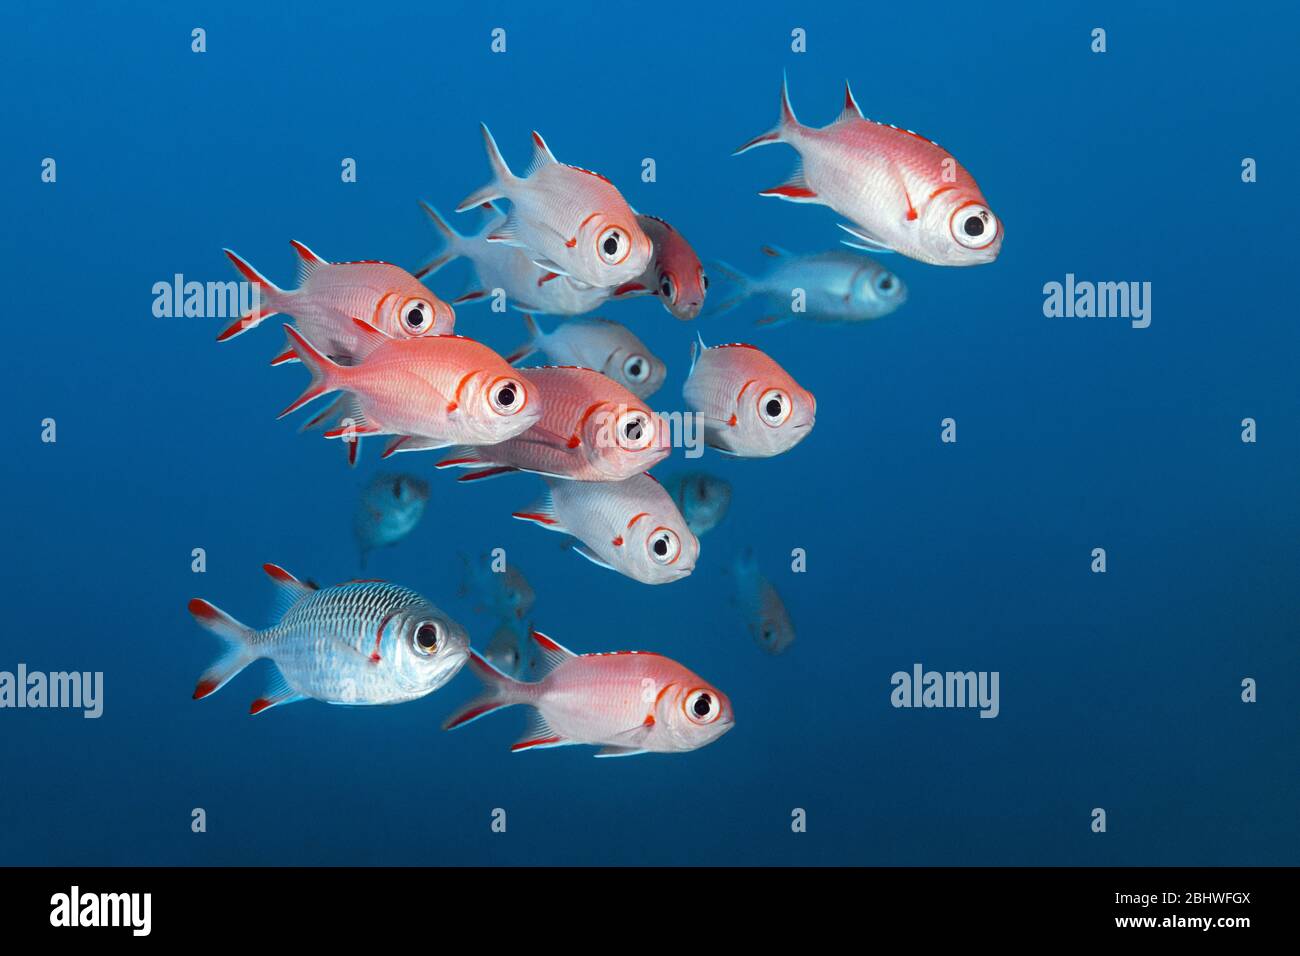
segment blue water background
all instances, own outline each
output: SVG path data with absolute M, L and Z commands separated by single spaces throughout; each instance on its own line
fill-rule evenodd
M 1181 4 L 527 4 L 317 2 L 306 8 L 245 3 L 7 6 L 0 16 L 7 321 L 3 668 L 104 671 L 105 715 L 0 710 L 0 863 L 1297 864 L 1299 457 L 1295 302 L 1296 13 L 1293 6 Z M 817 429 L 793 452 L 769 461 L 703 460 L 734 485 L 734 507 L 687 581 L 650 589 L 565 553 L 560 538 L 510 518 L 539 488 L 526 476 L 466 488 L 435 474 L 429 513 L 410 539 L 373 557 L 370 572 L 417 588 L 463 620 L 481 648 L 493 626 L 458 595 L 459 552 L 504 547 L 537 588 L 536 624 L 579 652 L 637 647 L 669 654 L 728 691 L 739 715 L 732 733 L 698 753 L 597 762 L 586 747 L 511 755 L 524 715 L 509 711 L 448 735 L 439 722 L 476 690 L 469 672 L 429 698 L 399 707 L 339 708 L 308 701 L 249 719 L 265 663 L 202 703 L 189 700 L 194 680 L 219 650 L 184 609 L 199 594 L 250 623 L 264 623 L 272 601 L 262 561 L 329 583 L 357 574 L 351 519 L 359 488 L 378 467 L 374 443 L 350 472 L 337 447 L 273 417 L 306 383 L 302 368 L 267 368 L 282 339 L 273 325 L 218 346 L 219 320 L 153 318 L 154 282 L 234 278 L 220 248 L 230 245 L 276 282 L 292 284 L 294 237 L 331 259 L 382 258 L 414 268 L 437 246 L 417 198 L 447 209 L 488 177 L 476 124 L 487 121 L 513 166 L 526 165 L 529 130 L 540 129 L 561 160 L 605 172 L 636 208 L 671 220 L 705 256 L 757 269 L 762 241 L 811 252 L 839 241 L 832 211 L 757 197 L 786 176 L 795 156 L 786 146 L 728 155 L 775 121 L 783 68 L 802 121 L 830 122 L 849 78 L 867 115 L 933 136 L 973 172 L 1007 230 L 1000 260 L 977 269 L 941 269 L 893 257 L 912 299 L 899 313 L 866 327 L 753 329 L 757 306 L 688 326 L 645 299 L 601 311 L 630 325 L 671 367 L 654 407 L 678 409 L 691 336 L 758 342 L 819 397 Z M 780 658 L 760 654 L 726 600 L 726 558 L 752 543 L 798 625 L 797 643 Z M 914 665 L 1001 673 L 1001 714 L 891 708 L 889 675 Z M 1153 323 L 1043 317 L 1042 285 L 1065 277 L 1153 282 Z M 520 318 L 466 305 L 457 329 L 504 350 L 523 337 Z M 431 284 L 449 298 L 467 281 L 456 266 Z M 808 573 L 788 573 L 791 548 L 807 549 Z M 1108 573 L 1089 573 L 1092 548 L 1108 550 Z M 939 442 L 940 419 L 957 419 L 957 444 Z M 1241 158 L 1258 159 L 1259 182 L 1241 183 Z M 508 53 L 490 53 L 491 28 L 507 29 Z M 1258 680 L 1259 703 L 1239 701 L 1242 678 Z M 340 182 L 341 158 L 357 159 L 358 182 Z M 790 52 L 792 28 L 807 29 L 808 53 Z M 207 29 L 207 54 L 189 51 L 194 26 Z M 39 442 L 43 418 L 57 419 L 57 444 Z M 1243 417 L 1258 421 L 1258 443 L 1239 440 Z M 1108 30 L 1108 53 L 1089 52 L 1096 26 Z M 1108 832 L 1090 832 L 1092 808 L 1107 809 Z M 38 177 L 45 156 L 58 160 L 56 185 Z M 657 183 L 640 182 L 642 158 L 657 160 Z M 508 811 L 507 833 L 490 832 L 492 809 Z M 194 547 L 207 549 L 207 573 L 190 572 Z M 406 455 L 399 464 L 428 474 L 432 460 Z M 194 807 L 207 810 L 207 833 L 190 831 Z M 791 832 L 793 809 L 807 810 L 807 833 Z

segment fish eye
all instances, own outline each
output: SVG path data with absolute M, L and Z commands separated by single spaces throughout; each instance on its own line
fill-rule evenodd
M 654 429 L 652 423 L 647 415 L 640 411 L 634 411 L 621 415 L 617 424 L 617 439 L 620 446 L 628 450 L 641 450 L 648 446 L 654 439 Z
M 601 232 L 597 240 L 597 250 L 603 263 L 611 266 L 620 264 L 627 258 L 631 250 L 631 243 L 625 230 L 617 226 L 610 226 Z
M 681 542 L 677 534 L 670 529 L 660 527 L 651 536 L 648 543 L 648 549 L 652 559 L 659 565 L 669 565 L 676 561 L 681 552 Z
M 671 301 L 675 300 L 676 287 L 671 275 L 664 273 L 660 279 L 660 294 L 666 299 Z
M 420 335 L 427 331 L 432 325 L 432 318 L 434 310 L 431 304 L 423 300 L 413 299 L 404 306 L 402 314 L 402 323 L 405 330 L 414 335 Z
M 898 287 L 898 283 L 894 276 L 890 273 L 886 272 L 879 276 L 875 281 L 875 287 L 877 292 L 886 296 L 896 294 Z
M 632 355 L 624 362 L 623 369 L 624 374 L 629 381 L 638 384 L 646 380 L 650 373 L 650 363 L 645 357 L 638 355 Z
M 777 427 L 783 424 L 789 417 L 792 411 L 792 403 L 789 396 L 783 391 L 779 389 L 769 389 L 762 394 L 758 403 L 759 414 L 764 423 L 772 427 Z
M 707 275 L 701 270 L 699 277 L 701 287 L 703 291 L 707 292 L 709 287 L 709 281 Z
M 972 203 L 961 207 L 954 212 L 950 222 L 950 230 L 955 240 L 962 246 L 972 249 L 983 249 L 992 244 L 998 236 L 998 222 L 989 209 L 979 203 Z
M 398 478 L 394 480 L 393 487 L 393 494 L 395 498 L 400 498 L 402 491 L 402 478 Z
M 687 717 L 695 724 L 706 725 L 716 721 L 722 711 L 715 697 L 709 690 L 697 689 L 688 694 L 683 703 L 683 709 Z
M 440 628 L 438 624 L 433 622 L 425 622 L 418 627 L 413 638 L 413 645 L 417 652 L 425 656 L 429 656 L 437 651 L 440 640 Z
M 525 392 L 521 383 L 513 379 L 503 378 L 493 383 L 489 390 L 489 401 L 492 409 L 502 415 L 513 415 L 520 411 L 525 403 Z

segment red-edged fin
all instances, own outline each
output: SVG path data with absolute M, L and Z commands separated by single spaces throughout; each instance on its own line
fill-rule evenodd
M 530 633 L 531 638 L 541 650 L 546 658 L 553 663 L 558 664 L 567 659 L 579 656 L 540 631 L 533 629 Z
M 777 125 L 768 131 L 748 141 L 734 151 L 733 155 L 738 155 L 756 147 L 773 143 L 787 141 L 789 134 L 798 129 L 799 124 L 791 106 L 788 91 L 788 82 L 783 74 L 780 120 Z
M 449 730 L 462 726 L 493 712 L 520 702 L 518 693 L 521 683 L 498 670 L 477 651 L 471 648 L 469 652 L 468 668 L 484 685 L 483 693 L 458 710 L 443 723 L 443 729 Z
M 854 97 L 848 80 L 846 78 L 845 85 L 845 90 L 843 107 L 837 122 L 850 121 L 856 119 L 866 119 Z
M 554 730 L 540 710 L 534 709 L 527 729 L 522 738 L 511 747 L 512 752 L 563 746 L 579 742 L 565 737 Z
M 299 432 L 304 432 L 321 426 L 327 422 L 331 417 L 336 415 L 341 416 L 345 414 L 350 402 L 355 400 L 348 392 L 339 396 L 320 412 L 300 426 Z
M 300 286 L 304 285 L 318 268 L 329 265 L 328 261 L 317 255 L 302 243 L 296 240 L 290 240 L 290 244 L 299 257 L 299 266 L 298 277 Z
M 361 344 L 355 357 L 357 361 L 361 361 L 377 348 L 393 339 L 370 322 L 354 316 L 350 319 L 355 329 L 361 333 Z
M 497 199 L 509 198 L 508 193 L 509 186 L 516 180 L 502 156 L 494 138 L 485 124 L 480 124 L 485 146 L 492 172 L 492 179 L 488 184 L 472 193 L 459 203 L 456 209 L 458 213 Z
M 639 282 L 633 281 L 624 284 L 616 288 L 612 294 L 614 298 L 619 298 L 648 293 L 650 290 L 643 284 Z
M 480 300 L 488 297 L 488 292 L 483 289 L 473 289 L 467 291 L 453 300 L 451 304 L 457 305 Z
M 767 197 L 776 197 L 795 202 L 810 202 L 818 199 L 818 194 L 805 185 L 789 183 L 762 191 L 758 194 Z
M 549 490 L 527 510 L 512 513 L 512 516 L 518 519 L 532 522 L 546 529 L 562 533 L 568 533 L 568 529 L 562 526 L 555 512 L 552 496 Z
M 386 458 L 397 453 L 414 452 L 436 450 L 448 447 L 448 442 L 416 436 L 395 436 L 385 449 L 381 457 Z
M 218 636 L 227 646 L 226 652 L 213 663 L 200 677 L 193 693 L 193 700 L 208 696 L 226 684 L 257 657 L 249 644 L 255 632 L 204 599 L 196 598 L 189 602 L 188 609 L 199 625 Z
M 276 587 L 276 598 L 275 615 L 276 619 L 282 618 L 287 611 L 301 599 L 314 593 L 316 589 L 311 587 L 277 565 L 268 563 L 263 565 L 263 570 L 271 579 Z
M 265 319 L 279 312 L 278 299 L 284 292 L 259 273 L 245 260 L 229 249 L 222 250 L 246 281 L 252 284 L 257 300 L 255 307 L 221 332 L 216 341 L 227 341 L 258 325 Z
M 300 693 L 291 688 L 282 674 L 277 670 L 262 695 L 253 701 L 249 711 L 250 715 L 257 715 L 271 708 L 285 704 L 308 699 L 306 695 Z
M 292 342 L 296 352 L 312 374 L 311 382 L 298 399 L 285 408 L 277 417 L 282 418 L 320 396 L 337 389 L 332 378 L 341 370 L 339 366 L 313 346 L 303 335 L 287 323 L 284 327 Z
M 458 478 L 458 482 L 469 482 L 485 480 L 501 476 L 507 474 L 519 471 L 519 469 L 511 466 L 500 466 L 496 467 L 478 470 L 462 476 Z
M 274 367 L 285 364 L 298 362 L 300 361 L 294 348 L 288 348 L 271 360 L 270 365 Z
M 523 317 L 528 336 L 528 341 L 511 352 L 505 359 L 508 364 L 514 364 L 537 352 L 541 347 L 542 338 L 544 334 L 531 314 L 524 312 Z
M 449 451 L 449 457 L 436 463 L 435 468 L 442 469 L 452 467 L 475 467 L 490 463 L 482 454 L 480 449 L 475 446 L 460 445 L 452 447 Z

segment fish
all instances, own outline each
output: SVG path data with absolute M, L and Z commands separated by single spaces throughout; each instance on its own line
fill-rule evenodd
M 529 629 L 516 626 L 513 622 L 505 621 L 500 624 L 490 640 L 483 654 L 486 661 L 499 672 L 518 680 L 537 680 L 541 675 L 542 659 L 535 642 L 531 639 Z
M 352 321 L 365 334 L 367 343 L 359 350 L 360 364 L 347 366 L 334 363 L 293 326 L 284 325 L 292 345 L 311 373 L 311 382 L 301 396 L 282 411 L 281 418 L 321 396 L 339 390 L 350 394 L 344 425 L 325 431 L 325 437 L 352 439 L 367 435 L 393 435 L 385 457 L 396 449 L 413 450 L 460 444 L 492 444 L 524 432 L 540 418 L 543 409 L 537 391 L 518 370 L 511 367 L 495 352 L 473 340 L 458 335 L 430 336 L 414 339 L 393 339 L 359 318 Z
M 577 482 L 544 478 L 549 490 L 528 509 L 511 515 L 556 532 L 571 535 L 580 542 L 573 549 L 593 563 L 646 584 L 657 585 L 679 580 L 692 572 L 699 554 L 699 541 L 688 527 L 670 496 L 652 476 L 638 475 L 621 482 Z
M 522 572 L 514 565 L 500 559 L 501 571 L 495 570 L 498 566 L 498 557 L 485 554 L 475 561 L 462 552 L 460 556 L 463 567 L 462 579 L 459 591 L 461 597 L 476 596 L 479 601 L 477 608 L 480 612 L 490 614 L 502 620 L 523 621 L 535 601 L 535 592 Z
M 528 342 L 506 355 L 507 361 L 514 365 L 541 350 L 556 364 L 580 366 L 596 370 L 622 385 L 640 399 L 646 399 L 660 388 L 667 374 L 666 365 L 633 333 L 623 325 L 603 318 L 575 320 L 562 323 L 549 333 L 544 333 L 531 315 L 525 314 L 524 319 L 529 337 Z
M 691 369 L 683 388 L 683 395 L 688 405 L 703 417 L 705 443 L 723 453 L 739 457 L 756 458 L 770 457 L 787 451 L 808 436 L 815 423 L 816 399 L 770 357 L 754 346 L 736 343 L 706 347 L 701 339 L 693 344 Z
M 770 270 L 758 277 L 751 277 L 724 263 L 712 263 L 710 267 L 737 286 L 737 293 L 710 310 L 717 315 L 752 297 L 762 299 L 771 311 L 756 324 L 776 327 L 798 319 L 825 324 L 853 323 L 877 319 L 892 313 L 907 301 L 907 287 L 899 277 L 868 257 L 846 250 L 835 250 L 806 255 L 794 255 L 778 247 L 769 245 L 762 247 L 762 253 L 776 261 Z M 794 312 L 792 294 L 795 289 L 803 289 L 802 312 Z
M 725 516 L 731 502 L 732 490 L 730 483 L 706 472 L 693 471 L 679 474 L 666 480 L 665 485 L 692 532 L 700 536 L 716 527 Z
M 373 705 L 398 703 L 423 697 L 445 685 L 466 662 L 470 645 L 466 630 L 418 593 L 384 581 L 354 581 L 318 590 L 278 566 L 269 563 L 262 567 L 277 587 L 279 599 L 278 622 L 262 631 L 248 627 L 200 597 L 192 599 L 187 607 L 197 623 L 225 642 L 227 651 L 202 674 L 193 693 L 194 700 L 211 696 L 255 660 L 268 659 L 275 665 L 275 673 L 264 692 L 249 706 L 253 716 L 276 706 L 308 699 L 343 705 Z
M 534 425 L 517 437 L 487 446 L 457 446 L 436 468 L 476 468 L 459 481 L 481 480 L 514 471 L 531 472 L 562 479 L 599 482 L 621 481 L 648 470 L 671 453 L 670 427 L 628 390 L 596 370 L 571 366 L 548 366 L 522 369 L 540 397 L 544 413 Z
M 971 266 L 994 261 L 1000 252 L 1004 230 L 971 174 L 946 150 L 917 132 L 865 119 L 846 81 L 843 109 L 837 121 L 819 129 L 799 124 L 791 106 L 787 84 L 783 79 L 780 120 L 774 128 L 737 148 L 735 155 L 772 143 L 787 143 L 799 154 L 799 163 L 787 182 L 759 193 L 791 201 L 826 205 L 853 223 L 840 226 L 853 238 L 845 244 L 871 252 L 897 252 L 922 262 L 944 266 Z
M 653 253 L 651 241 L 637 223 L 635 215 L 615 186 L 600 174 L 558 162 L 539 133 L 533 131 L 534 159 L 522 178 L 512 174 L 486 125 L 481 128 L 493 175 L 492 181 L 463 200 L 456 209 L 457 213 L 502 198 L 512 203 L 509 217 L 486 237 L 486 241 L 504 243 L 528 250 L 539 267 L 592 287 L 612 288 L 634 279 L 644 271 Z
M 761 572 L 752 548 L 747 548 L 735 557 L 729 570 L 732 584 L 731 602 L 740 612 L 755 643 L 768 654 L 777 655 L 786 650 L 795 639 L 795 629 L 785 605 L 775 587 Z
M 362 318 L 391 337 L 413 337 L 453 333 L 455 325 L 455 311 L 399 266 L 379 261 L 327 262 L 298 241 L 290 241 L 299 258 L 298 289 L 279 289 L 230 249 L 223 250 L 240 274 L 259 291 L 259 305 L 220 333 L 217 341 L 228 341 L 280 313 L 292 316 L 298 328 L 334 359 L 350 365 L 365 340 L 352 323 L 352 317 Z M 291 350 L 274 358 L 273 366 L 293 361 L 296 357 Z
M 664 220 L 651 216 L 638 214 L 637 221 L 653 243 L 654 255 L 647 269 L 638 279 L 617 288 L 614 293 L 615 298 L 650 294 L 658 297 L 666 310 L 679 320 L 691 320 L 698 316 L 704 303 L 709 281 L 699 258 L 685 238 Z
M 429 485 L 425 480 L 413 475 L 380 473 L 376 475 L 363 491 L 354 522 L 354 528 L 360 549 L 361 564 L 364 568 L 369 551 L 395 543 L 410 533 L 421 519 L 429 498 Z
M 466 258 L 472 263 L 477 279 L 472 286 L 451 302 L 455 305 L 488 301 L 499 288 L 508 302 L 516 310 L 565 316 L 589 313 L 610 299 L 613 289 L 587 286 L 538 266 L 530 253 L 518 247 L 487 240 L 494 230 L 506 221 L 506 215 L 489 203 L 492 214 L 478 234 L 467 237 L 456 232 L 432 206 L 422 202 L 421 206 L 445 239 L 444 251 L 415 271 L 414 276 L 424 279 L 457 258 Z
M 617 757 L 648 753 L 680 753 L 698 749 L 715 741 L 733 727 L 736 715 L 726 694 L 677 662 L 655 652 L 625 651 L 577 655 L 535 629 L 530 635 L 543 656 L 543 676 L 537 681 L 519 681 L 500 671 L 475 651 L 471 651 L 470 668 L 485 686 L 484 692 L 446 720 L 443 729 L 452 730 L 504 708 L 520 704 L 533 708 L 532 719 L 523 737 L 510 748 L 514 752 L 579 744 L 599 746 L 596 757 Z

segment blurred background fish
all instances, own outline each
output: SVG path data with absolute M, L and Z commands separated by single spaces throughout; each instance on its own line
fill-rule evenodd
M 726 515 L 732 496 L 732 487 L 726 480 L 703 471 L 693 471 L 671 475 L 663 484 L 673 498 L 692 532 L 698 536 L 716 527 Z
M 732 583 L 731 600 L 740 612 L 753 639 L 765 652 L 775 655 L 784 652 L 795 639 L 794 626 L 782 600 L 774 585 L 762 574 L 752 547 L 747 547 L 733 559 L 729 570 Z
M 420 521 L 429 498 L 429 484 L 421 478 L 407 474 L 378 473 L 363 490 L 355 517 L 354 527 L 360 550 L 361 567 L 365 567 L 369 553 L 378 548 L 394 544 L 409 534 Z
M 518 567 L 508 562 L 504 555 L 486 554 L 474 559 L 463 552 L 459 554 L 463 567 L 462 583 L 458 594 L 463 597 L 471 597 L 476 601 L 475 610 L 495 617 L 503 621 L 523 621 L 536 600 L 534 590 Z
M 484 656 L 493 667 L 516 680 L 535 681 L 541 678 L 542 658 L 536 644 L 529 636 L 531 628 L 520 621 L 502 621 L 493 634 L 484 652 Z
M 907 301 L 907 288 L 898 276 L 868 257 L 845 249 L 840 249 L 806 255 L 796 255 L 775 246 L 767 245 L 761 251 L 776 262 L 761 276 L 750 276 L 723 262 L 711 262 L 710 269 L 733 284 L 732 294 L 710 309 L 711 315 L 720 314 L 751 298 L 762 300 L 767 314 L 755 324 L 777 326 L 799 319 L 826 324 L 846 324 L 877 319 L 892 313 Z M 803 290 L 804 312 L 794 312 L 792 293 L 796 289 Z

